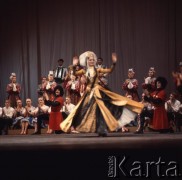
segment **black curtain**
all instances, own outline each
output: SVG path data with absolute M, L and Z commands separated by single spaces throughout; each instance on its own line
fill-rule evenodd
M 99 56 L 103 57 L 104 63 L 109 67 L 111 64 L 111 53 L 115 51 L 118 55 L 118 62 L 115 70 L 109 77 L 109 85 L 112 90 L 120 94 L 125 94 L 121 89 L 122 82 L 127 78 L 127 72 L 129 68 L 134 68 L 136 73 L 136 77 L 141 85 L 148 72 L 149 67 L 154 66 L 156 70 L 156 74 L 167 78 L 169 82 L 167 92 L 174 91 L 174 85 L 171 72 L 177 70 L 178 62 L 182 60 L 182 24 L 182 11 L 181 13 L 182 4 L 180 0 L 97 0 L 78 0 L 73 2 L 69 0 L 2 0 L 0 8 L 0 71 L 1 75 L 0 82 L 0 106 L 4 106 L 4 101 L 7 96 L 6 91 L 6 86 L 9 82 L 9 77 L 12 72 L 17 73 L 17 80 L 22 86 L 21 97 L 24 102 L 27 97 L 32 98 L 34 104 L 37 104 L 37 86 L 41 80 L 41 76 L 47 76 L 49 71 L 55 68 L 57 64 L 57 60 L 62 57 L 65 61 L 63 65 L 67 66 L 71 64 L 73 55 L 79 55 L 88 50 L 94 51 Z M 142 92 L 140 85 L 139 94 Z

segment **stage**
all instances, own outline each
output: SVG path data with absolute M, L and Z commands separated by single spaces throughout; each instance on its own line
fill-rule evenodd
M 182 172 L 182 133 L 173 133 L 161 134 L 154 132 L 147 132 L 143 134 L 135 134 L 131 132 L 128 133 L 108 133 L 108 137 L 98 137 L 97 133 L 69 134 L 55 134 L 47 135 L 49 134 L 35 135 L 14 135 L 0 136 L 1 168 L 1 170 L 6 179 L 30 179 L 103 179 L 112 178 L 121 179 L 125 178 L 127 179 L 131 177 L 135 180 L 135 174 L 130 173 L 133 162 L 140 162 L 145 167 L 146 162 L 165 163 L 162 174 L 157 174 L 157 170 L 153 167 L 151 177 L 156 179 L 160 176 L 166 175 L 167 170 L 170 168 L 170 162 L 174 162 L 178 165 L 178 170 L 175 177 L 178 178 Z M 126 158 L 125 163 L 126 172 L 125 176 L 119 167 L 119 165 L 124 158 Z M 110 173 L 110 167 L 115 161 L 115 174 Z M 146 173 L 142 173 L 142 178 L 147 178 Z M 172 175 L 177 171 L 171 171 Z

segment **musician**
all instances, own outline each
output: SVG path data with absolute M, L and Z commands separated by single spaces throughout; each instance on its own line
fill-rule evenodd
M 59 85 L 63 85 L 61 84 L 64 83 L 67 73 L 68 74 L 67 70 L 68 69 L 63 66 L 64 60 L 63 59 L 59 59 L 58 61 L 58 65 L 55 71 L 54 72 L 54 78 L 55 82 Z

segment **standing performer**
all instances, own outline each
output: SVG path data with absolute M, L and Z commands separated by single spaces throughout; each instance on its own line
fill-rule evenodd
M 126 91 L 126 92 L 125 96 L 128 97 L 126 96 L 131 95 L 133 100 L 140 102 L 139 101 L 139 97 L 137 89 L 138 89 L 138 83 L 137 79 L 134 78 L 135 74 L 134 70 L 133 69 L 133 68 L 129 69 L 128 70 L 128 79 L 126 79 L 122 86 L 122 89 Z
M 38 97 L 42 97 L 44 92 L 46 91 L 47 79 L 46 77 L 42 77 L 41 80 L 41 84 L 38 85 L 37 94 L 38 92 Z
M 53 71 L 49 71 L 48 77 L 48 81 L 46 82 L 45 91 L 48 95 L 50 100 L 53 100 L 54 98 L 54 89 L 56 86 L 57 85 L 55 81 L 54 82 Z
M 67 68 L 63 66 L 64 60 L 63 59 L 59 59 L 58 61 L 58 65 L 54 73 L 54 78 L 55 82 L 59 85 L 63 85 L 61 84 L 64 83 L 67 73 Z
M 172 76 L 173 76 L 176 88 L 177 91 L 179 95 L 179 99 L 181 102 L 182 104 L 182 62 L 180 62 L 179 65 L 179 71 L 177 72 L 172 72 Z
M 106 73 L 100 73 L 99 76 L 99 84 L 104 87 L 108 86 L 108 79 L 107 78 L 108 74 Z M 103 64 L 103 58 L 99 57 L 97 60 L 96 66 L 96 70 L 97 68 L 101 68 L 106 69 L 107 68 L 106 65 Z
M 10 79 L 11 81 L 12 82 L 8 84 L 6 90 L 8 94 L 8 98 L 10 102 L 10 106 L 14 108 L 17 106 L 17 100 L 20 99 L 20 94 L 21 88 L 20 83 L 19 85 L 16 81 L 16 75 L 15 73 L 11 73 Z
M 61 129 L 65 132 L 70 132 L 72 127 L 79 132 L 97 132 L 101 136 L 107 136 L 107 130 L 114 131 L 118 128 L 118 123 L 117 118 L 118 120 L 122 113 L 122 106 L 127 105 L 127 108 L 132 112 L 133 110 L 136 114 L 140 112 L 143 107 L 143 105 L 127 98 L 119 95 L 108 90 L 99 85 L 99 78 L 98 80 L 99 73 L 111 73 L 114 69 L 115 65 L 117 61 L 117 57 L 115 53 L 112 54 L 112 61 L 113 63 L 111 67 L 107 69 L 99 68 L 96 69 L 95 66 L 97 59 L 95 53 L 88 51 L 80 55 L 80 64 L 87 67 L 86 71 L 83 69 L 75 73 L 85 75 L 87 79 L 87 86 L 86 91 L 83 95 L 81 99 L 69 115 L 60 125 Z
M 151 92 L 155 91 L 155 82 L 156 78 L 155 75 L 155 71 L 154 67 L 150 67 L 149 69 L 148 76 L 147 78 L 144 78 L 144 82 L 145 81 L 142 85 L 142 87 L 145 91 L 146 88 L 149 92 L 153 93 Z

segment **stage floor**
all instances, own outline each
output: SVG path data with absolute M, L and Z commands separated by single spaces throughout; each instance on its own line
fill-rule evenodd
M 5 150 L 47 150 L 51 149 L 64 150 L 69 149 L 67 150 L 82 149 L 91 149 L 95 150 L 100 149 L 105 149 L 109 150 L 114 149 L 129 149 L 152 148 L 178 148 L 182 147 L 182 133 L 170 133 L 162 134 L 155 132 L 147 132 L 143 134 L 135 134 L 132 132 L 126 133 L 122 133 L 116 132 L 118 133 L 108 133 L 108 137 L 100 137 L 95 133 L 90 133 L 68 134 L 52 134 L 30 135 L 8 135 L 0 136 L 0 151 Z
M 170 162 L 176 162 L 178 170 L 176 176 L 177 180 L 181 178 L 182 170 L 182 133 L 165 134 L 161 134 L 154 132 L 145 132 L 147 133 L 137 135 L 132 132 L 128 133 L 108 133 L 108 137 L 98 137 L 97 133 L 63 134 L 55 134 L 47 135 L 49 134 L 35 135 L 12 135 L 0 136 L 0 151 L 1 155 L 0 164 L 0 168 L 2 173 L 2 177 L 9 180 L 12 179 L 46 179 L 52 180 L 53 179 L 73 179 L 77 180 L 84 179 L 100 179 L 98 180 L 107 179 L 131 179 L 131 174 L 130 174 L 132 163 L 136 162 L 140 162 L 145 170 L 146 162 L 152 162 L 160 164 L 160 163 L 165 162 L 165 166 L 162 167 L 164 171 L 162 175 L 166 176 L 166 172 Z M 158 179 L 161 174 L 157 174 L 157 166 L 152 169 L 150 179 Z M 125 157 L 126 159 L 125 166 L 127 173 L 126 177 L 119 167 L 120 164 Z M 115 169 L 116 170 L 114 176 L 110 171 L 110 166 L 113 165 L 111 159 L 114 159 Z M 143 179 L 148 178 L 144 172 L 141 178 Z M 141 179 L 139 178 L 132 175 L 132 179 Z

